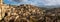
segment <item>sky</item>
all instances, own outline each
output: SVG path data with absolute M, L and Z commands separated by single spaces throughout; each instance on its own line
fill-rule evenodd
M 2 1 L 6 4 L 15 5 L 25 4 L 29 4 L 39 6 L 49 6 L 56 5 L 60 5 L 60 0 L 4 0 Z

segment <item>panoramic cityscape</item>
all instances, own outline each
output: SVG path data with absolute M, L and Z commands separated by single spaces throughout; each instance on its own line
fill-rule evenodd
M 60 22 L 60 0 L 0 0 L 0 22 Z

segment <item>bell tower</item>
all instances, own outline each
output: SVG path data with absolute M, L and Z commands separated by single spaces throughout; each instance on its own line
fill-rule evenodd
M 6 9 L 5 8 L 10 6 L 5 6 L 7 5 L 3 4 L 3 0 L 0 0 L 0 19 L 1 21 L 3 17 L 4 19 Z
M 0 0 L 0 20 L 2 20 L 2 0 Z

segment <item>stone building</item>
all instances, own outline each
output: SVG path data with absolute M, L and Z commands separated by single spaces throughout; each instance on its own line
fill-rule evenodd
M 10 7 L 9 6 L 5 4 L 3 4 L 3 0 L 0 0 L 0 20 L 4 17 L 6 9 Z

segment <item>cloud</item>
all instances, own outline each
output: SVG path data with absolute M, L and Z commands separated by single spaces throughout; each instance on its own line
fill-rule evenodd
M 8 0 L 4 0 L 5 5 L 6 4 L 10 4 L 13 5 L 13 4 L 17 5 L 22 4 L 30 4 L 40 6 L 47 6 L 56 5 L 60 5 L 60 0 L 18 0 L 16 3 L 16 0 L 10 1 Z
M 60 5 L 60 0 L 46 0 L 45 5 Z

